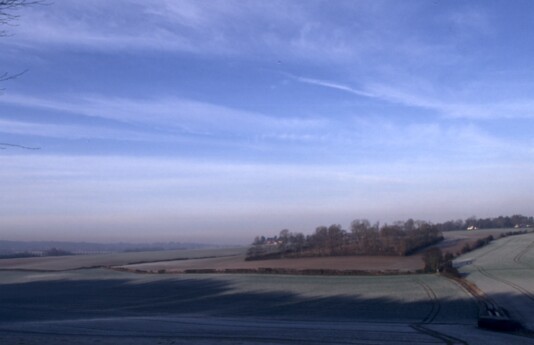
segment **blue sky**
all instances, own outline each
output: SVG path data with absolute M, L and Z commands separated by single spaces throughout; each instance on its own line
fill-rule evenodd
M 2 82 L 0 101 L 0 142 L 40 148 L 36 151 L 1 145 L 0 228 L 4 239 L 124 240 L 129 241 L 169 240 L 220 243 L 248 243 L 255 235 L 276 233 L 283 228 L 310 233 L 317 225 L 339 223 L 346 227 L 356 217 L 385 222 L 411 218 L 439 221 L 473 216 L 483 217 L 517 213 L 531 214 L 534 200 L 534 39 L 533 2 L 527 1 L 205 1 L 57 1 L 23 9 L 9 36 L 0 38 L 0 72 L 29 71 L 15 80 Z

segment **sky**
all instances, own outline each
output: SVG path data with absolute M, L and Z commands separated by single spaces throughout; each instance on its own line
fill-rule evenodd
M 385 222 L 414 218 L 436 222 L 452 219 L 533 213 L 534 191 L 534 29 L 532 1 L 373 1 L 131 0 L 64 0 L 21 8 L 16 21 L 3 28 L 8 34 L 0 39 L 0 73 L 25 74 L 0 83 L 0 237 L 7 240 L 166 241 L 249 244 L 256 235 L 274 235 L 282 229 L 311 233 L 319 225 L 341 224 L 346 229 L 354 218 Z

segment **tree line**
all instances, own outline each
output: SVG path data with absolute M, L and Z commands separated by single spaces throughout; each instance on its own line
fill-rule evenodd
M 298 232 L 291 232 L 286 229 L 280 231 L 279 235 L 273 237 L 257 236 L 247 252 L 247 259 L 252 260 L 256 259 L 288 257 L 334 256 L 357 255 L 408 255 L 416 250 L 438 242 L 443 239 L 440 231 L 432 224 L 422 221 L 415 221 L 411 219 L 405 222 L 398 222 L 380 227 L 379 223 L 371 224 L 367 219 L 353 221 L 349 230 L 345 230 L 339 225 L 335 224 L 328 227 L 324 226 L 317 227 L 314 233 L 306 236 Z
M 54 247 L 40 252 L 33 252 L 27 251 L 10 253 L 6 253 L 0 254 L 0 259 L 6 259 L 23 258 L 36 257 L 59 256 L 67 256 L 75 254 L 67 250 L 59 249 Z
M 534 227 L 534 217 L 530 216 L 530 217 L 517 214 L 510 216 L 501 216 L 493 218 L 481 218 L 471 217 L 465 220 L 464 225 L 459 229 L 468 228 L 472 226 L 481 229 L 508 228 L 525 228 Z
M 501 228 L 525 228 L 534 226 L 534 218 L 520 215 L 512 216 L 501 216 L 494 218 L 477 219 L 476 217 L 471 217 L 464 220 L 452 220 L 441 223 L 434 223 L 410 219 L 380 226 L 378 222 L 373 224 L 365 219 L 358 219 L 353 221 L 347 231 L 337 224 L 316 227 L 314 234 L 308 235 L 283 229 L 278 235 L 271 237 L 257 236 L 247 252 L 247 260 L 290 257 L 334 256 L 357 255 L 388 255 L 405 256 L 425 247 L 443 240 L 442 231 L 460 230 L 475 227 L 480 229 Z
M 472 216 L 464 220 L 460 219 L 456 220 L 450 220 L 440 223 L 433 224 L 439 231 L 445 231 L 464 230 L 471 227 L 475 227 L 479 229 L 488 229 L 511 228 L 515 227 L 520 228 L 534 227 L 534 217 L 530 216 L 530 217 L 518 214 L 510 216 L 500 216 L 492 218 L 479 218 Z

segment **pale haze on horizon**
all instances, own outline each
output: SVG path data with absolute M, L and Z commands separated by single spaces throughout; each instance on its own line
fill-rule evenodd
M 534 1 L 187 1 L 88 1 L 63 1 L 25 7 L 17 12 L 16 26 L 8 26 L 9 36 L 0 37 L 0 74 L 29 70 L 15 79 L 1 82 L 0 109 L 0 240 L 163 241 L 248 244 L 257 234 L 276 234 L 282 229 L 310 233 L 319 225 L 340 224 L 347 228 L 353 219 L 389 222 L 411 218 L 435 221 L 518 214 L 532 215 L 534 196 L 534 20 Z M 6 144 L 40 148 L 32 150 Z

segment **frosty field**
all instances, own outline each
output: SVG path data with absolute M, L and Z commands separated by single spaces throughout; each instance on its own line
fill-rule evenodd
M 105 267 L 127 265 L 134 267 L 184 264 L 201 266 L 211 260 L 222 262 L 240 260 L 244 252 L 243 248 L 236 249 L 113 254 L 82 257 L 61 257 L 38 260 L 34 258 L 3 260 L 0 265 L 0 344 L 276 344 L 531 344 L 534 340 L 526 334 L 522 335 L 490 332 L 476 327 L 479 310 L 478 301 L 456 282 L 435 274 L 416 274 L 373 276 L 334 276 L 250 274 L 158 274 L 119 271 Z M 508 309 L 526 325 L 531 327 L 533 318 L 532 281 L 534 234 L 504 238 L 458 259 L 473 258 L 473 264 L 462 268 L 462 272 L 493 300 Z
M 473 259 L 473 264 L 461 267 L 461 272 L 465 274 L 467 279 L 473 282 L 492 300 L 509 311 L 511 315 L 522 321 L 525 327 L 534 330 L 534 233 L 509 237 L 493 242 L 487 246 L 458 258 L 459 261 L 469 259 Z
M 184 250 L 157 251 L 137 252 L 112 253 L 106 254 L 79 255 L 66 257 L 42 257 L 11 259 L 4 259 L 0 260 L 0 269 L 39 270 L 48 270 L 55 271 L 97 267 L 122 265 L 126 264 L 146 262 L 203 258 L 216 256 L 220 257 L 240 255 L 244 255 L 246 248 L 227 248 L 225 249 L 206 249 Z
M 0 281 L 0 343 L 7 344 L 59 344 L 65 342 L 73 344 L 212 344 L 270 344 L 290 343 L 323 344 L 415 343 L 419 344 L 462 343 L 474 337 L 487 340 L 487 332 L 475 329 L 477 305 L 471 296 L 455 283 L 436 275 L 418 275 L 367 277 L 350 277 L 207 274 L 174 275 L 137 274 L 101 269 L 80 270 L 56 272 L 2 271 Z M 501 334 L 490 338 L 513 344 L 530 340 L 523 337 Z M 461 329 L 470 331 L 463 336 L 457 334 Z

